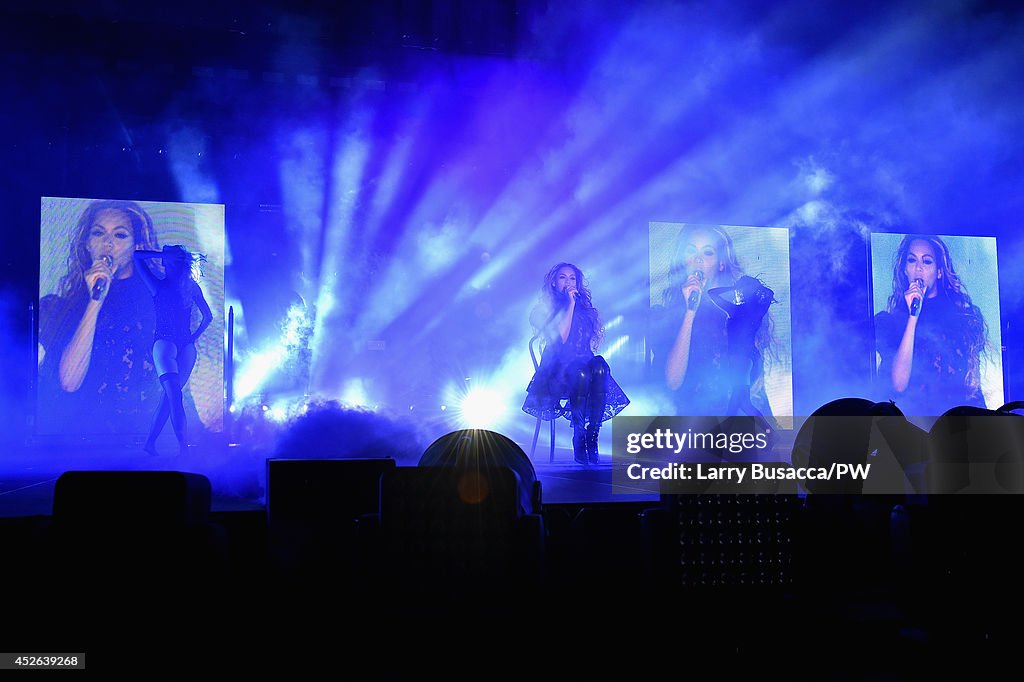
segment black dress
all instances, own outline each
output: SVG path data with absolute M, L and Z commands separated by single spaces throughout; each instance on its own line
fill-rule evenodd
M 727 314 L 706 296 L 701 297 L 694 319 L 686 373 L 682 383 L 670 396 L 675 416 L 723 416 L 727 414 L 734 378 L 730 360 L 730 338 Z M 656 305 L 651 311 L 651 344 L 653 349 L 652 382 L 664 386 L 666 359 L 675 342 L 685 314 L 685 303 L 681 300 L 669 309 Z M 750 382 L 759 386 L 751 395 L 752 404 L 764 415 L 771 415 L 771 410 L 763 383 L 758 381 L 763 377 L 763 357 L 752 342 L 745 350 L 753 349 Z M 755 337 L 760 326 L 754 328 Z
M 155 322 L 152 296 L 139 276 L 135 274 L 127 278 L 113 280 L 98 316 L 88 371 L 79 389 L 73 392 L 62 391 L 59 379 L 59 367 L 62 354 L 74 335 L 88 302 L 88 294 L 83 286 L 78 295 L 68 299 L 51 295 L 40 300 L 40 323 L 39 342 L 45 354 L 39 373 L 38 430 L 43 433 L 104 434 L 132 434 L 145 432 L 162 395 L 151 353 Z
M 876 349 L 881 359 L 878 369 L 878 383 L 885 399 L 893 400 L 905 415 L 938 416 L 953 407 L 964 405 L 984 407 L 984 401 L 980 388 L 967 385 L 970 356 L 970 340 L 985 332 L 980 311 L 973 305 L 968 313 L 957 307 L 954 302 L 943 294 L 924 301 L 915 333 L 912 365 L 908 385 L 904 391 L 898 393 L 892 385 L 891 376 L 892 366 L 910 314 L 903 305 L 895 313 L 881 312 L 875 316 Z
M 572 388 L 571 377 L 576 369 L 598 358 L 603 362 L 602 356 L 596 356 L 590 346 L 590 340 L 594 335 L 589 319 L 586 315 L 579 314 L 576 310 L 567 340 L 563 343 L 557 334 L 546 344 L 537 370 L 527 389 L 527 397 L 522 408 L 527 413 L 545 420 L 561 418 L 571 419 L 571 410 L 560 408 L 560 400 L 569 397 Z M 605 396 L 601 420 L 606 421 L 619 413 L 631 402 L 609 372 L 605 373 Z M 600 393 L 599 389 L 590 393 Z

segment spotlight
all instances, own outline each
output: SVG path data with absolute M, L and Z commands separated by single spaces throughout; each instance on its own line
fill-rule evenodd
M 341 403 L 349 407 L 358 408 L 370 408 L 370 403 L 365 384 L 362 378 L 356 378 L 348 381 L 343 388 L 341 394 Z
M 507 406 L 504 399 L 495 389 L 480 387 L 470 389 L 461 400 L 457 410 L 458 422 L 465 428 L 499 430 L 507 412 Z

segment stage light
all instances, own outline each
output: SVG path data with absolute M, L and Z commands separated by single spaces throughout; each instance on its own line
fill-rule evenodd
M 312 329 L 312 322 L 302 304 L 295 304 L 290 307 L 281 323 L 281 333 L 279 338 L 267 343 L 258 351 L 248 354 L 241 360 L 234 391 L 236 401 L 241 401 L 259 391 L 275 373 L 287 366 L 295 367 L 297 372 L 300 364 L 293 361 L 307 349 Z
M 284 361 L 286 354 L 285 348 L 279 345 L 274 345 L 259 351 L 246 355 L 241 364 L 235 384 L 235 395 L 236 401 L 242 401 L 255 393 L 261 388 L 271 375 Z
M 499 392 L 491 388 L 481 387 L 470 389 L 461 400 L 456 413 L 457 421 L 465 428 L 500 430 L 508 412 L 508 407 L 505 400 Z
M 365 387 L 364 381 L 359 378 L 348 380 L 343 389 L 340 398 L 343 405 L 350 407 L 361 407 L 368 408 L 370 402 Z

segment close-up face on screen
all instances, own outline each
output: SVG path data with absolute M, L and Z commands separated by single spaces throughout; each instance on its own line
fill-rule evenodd
M 161 378 L 173 373 L 180 385 L 186 414 L 198 428 L 212 433 L 224 429 L 223 379 L 224 281 L 224 207 L 220 205 L 44 197 L 41 201 L 36 425 L 42 435 L 112 435 L 137 436 L 147 432 L 164 396 Z M 159 315 L 156 300 L 172 301 L 171 315 Z M 162 285 L 174 283 L 174 291 L 164 285 L 156 296 L 146 280 Z M 196 339 L 187 338 L 202 322 L 207 325 Z M 206 324 L 200 298 L 208 306 L 210 319 Z
M 871 237 L 871 262 L 875 349 L 875 388 L 880 399 L 891 400 L 907 415 L 936 417 L 957 406 L 998 409 L 1004 401 L 1001 328 L 996 238 L 987 237 L 873 233 Z
M 648 349 L 650 390 L 658 395 L 662 414 L 720 416 L 753 411 L 775 419 L 793 416 L 791 309 L 789 262 L 789 231 L 779 228 L 663 223 L 650 223 L 650 296 L 651 316 Z

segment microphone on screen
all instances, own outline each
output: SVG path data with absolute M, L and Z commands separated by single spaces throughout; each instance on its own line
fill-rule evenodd
M 92 300 L 100 300 L 109 283 L 107 277 L 103 276 L 98 279 L 94 285 L 92 292 Z M 113 261 L 111 255 L 102 255 L 99 259 L 104 261 L 110 269 L 113 267 Z
M 699 291 L 695 290 L 691 292 L 688 301 L 688 308 L 691 310 L 696 310 L 699 299 Z M 702 284 L 704 279 L 703 271 L 697 270 L 694 274 Z
M 915 317 L 919 315 L 921 308 L 922 299 L 920 296 L 912 301 L 910 314 Z M 921 295 L 923 297 L 926 290 L 922 279 L 918 278 L 914 280 L 922 290 Z

